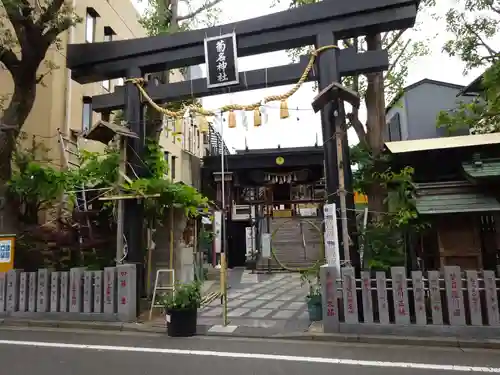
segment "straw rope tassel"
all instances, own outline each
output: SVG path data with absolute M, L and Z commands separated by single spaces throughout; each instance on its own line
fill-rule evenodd
M 327 45 L 319 48 L 311 52 L 310 58 L 307 66 L 297 83 L 287 92 L 281 95 L 277 95 L 269 96 L 258 102 L 246 105 L 232 104 L 225 105 L 218 109 L 219 111 L 224 112 L 237 110 L 254 111 L 254 126 L 260 126 L 262 123 L 267 121 L 261 117 L 265 111 L 260 111 L 259 109 L 263 103 L 278 101 L 282 102 L 282 115 L 286 114 L 285 108 L 286 100 L 296 93 L 298 90 L 306 80 L 314 65 L 316 59 L 319 54 L 326 50 L 339 48 L 335 45 Z M 195 105 L 176 111 L 169 110 L 158 105 L 148 94 L 146 90 L 143 86 L 146 81 L 142 78 L 133 78 L 125 80 L 126 83 L 130 82 L 136 85 L 140 93 L 146 100 L 152 108 L 170 117 L 175 118 L 182 117 L 186 110 L 204 116 L 215 116 L 215 110 L 207 110 Z
M 280 117 L 281 119 L 285 119 L 289 117 L 289 113 L 287 101 L 285 100 L 281 100 L 280 105 Z

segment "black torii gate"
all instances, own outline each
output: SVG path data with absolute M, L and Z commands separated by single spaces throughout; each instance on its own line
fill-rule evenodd
M 130 40 L 68 45 L 67 66 L 72 72 L 72 79 L 82 84 L 118 78 L 139 78 L 149 73 L 197 65 L 204 62 L 204 38 L 235 32 L 237 36 L 238 53 L 240 57 L 312 45 L 319 47 L 335 44 L 339 40 L 412 27 L 415 21 L 419 0 L 325 0 L 319 3 L 239 22 L 204 29 Z M 316 69 L 308 76 L 308 80 L 317 80 L 320 91 L 343 76 L 383 71 L 388 67 L 388 51 L 372 51 L 361 53 L 348 49 L 339 51 L 331 49 L 321 53 L 316 61 Z M 106 113 L 116 109 L 125 109 L 125 118 L 139 138 L 130 143 L 129 162 L 133 165 L 140 165 L 140 156 L 143 152 L 145 131 L 143 126 L 141 97 L 137 88 L 133 83 L 127 83 L 124 88 L 119 88 L 113 93 L 94 97 L 92 103 L 94 111 Z M 305 69 L 306 61 L 302 60 L 295 64 L 240 73 L 240 84 L 231 87 L 231 92 L 262 88 L 295 83 Z M 335 170 L 337 163 L 334 138 L 333 112 L 336 103 L 329 103 L 321 111 L 328 199 L 330 203 L 337 201 L 338 176 Z M 193 81 L 147 86 L 147 93 L 155 100 L 163 102 L 224 93 L 223 89 L 207 89 L 206 79 L 198 79 Z M 142 204 L 131 200 L 126 202 L 126 236 L 129 248 L 128 262 L 143 264 L 142 216 Z M 351 193 L 347 206 L 354 207 L 353 198 Z

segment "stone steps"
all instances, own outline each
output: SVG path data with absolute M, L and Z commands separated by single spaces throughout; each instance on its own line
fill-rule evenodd
M 273 247 L 277 257 L 286 267 L 293 268 L 308 268 L 314 265 L 320 257 L 321 251 L 321 236 L 317 229 L 310 225 L 307 221 L 313 222 L 319 228 L 321 228 L 321 219 L 315 218 L 311 218 L 306 221 L 302 220 L 302 234 L 300 223 L 301 219 L 279 218 L 274 218 L 271 223 L 271 230 L 272 234 L 279 227 L 273 239 Z M 261 259 L 257 265 L 257 270 L 268 270 L 268 263 L 267 259 Z M 271 270 L 279 270 L 281 268 L 275 260 L 271 258 Z M 304 260 L 304 249 L 303 244 L 304 240 L 306 245 L 306 257 Z

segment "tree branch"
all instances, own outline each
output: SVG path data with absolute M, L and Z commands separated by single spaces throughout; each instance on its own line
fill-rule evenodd
M 384 81 L 388 76 L 394 69 L 397 64 L 404 54 L 406 50 L 411 42 L 411 40 L 408 40 L 395 59 L 389 67 L 387 72 L 384 77 Z
M 41 14 L 37 23 L 38 26 L 43 28 L 45 25 L 55 17 L 57 17 L 57 15 L 61 8 L 64 3 L 64 0 L 52 0 L 52 2 L 48 5 L 46 10 L 45 12 Z
M 390 50 L 399 40 L 408 29 L 401 29 L 403 30 L 399 30 L 398 32 L 385 49 Z M 385 34 L 388 35 L 389 33 Z
M 11 73 L 14 73 L 17 69 L 20 63 L 20 61 L 16 55 L 11 49 L 5 48 L 0 48 L 0 60 Z
M 224 0 L 211 0 L 213 1 L 208 1 L 197 9 L 191 12 L 184 16 L 180 16 L 176 19 L 179 21 L 190 19 L 195 17 L 199 14 L 211 8 L 219 3 L 223 1 Z
M 29 0 L 20 0 L 19 3 L 9 3 L 2 2 L 8 18 L 12 25 L 21 48 L 28 47 L 28 33 L 33 31 L 33 20 L 30 20 L 31 13 L 32 11 L 32 7 L 28 1 Z
M 465 28 L 471 33 L 480 41 L 480 45 L 482 45 L 490 54 L 490 56 L 493 56 L 498 55 L 498 52 L 493 49 L 493 48 L 489 46 L 477 31 L 467 23 L 466 19 L 462 15 L 462 20 L 464 23 Z
M 348 114 L 346 116 L 349 121 L 350 124 L 354 129 L 357 135 L 360 142 L 362 143 L 366 142 L 366 132 L 364 127 L 359 118 L 357 113 L 355 113 L 359 111 L 353 109 L 353 112 Z

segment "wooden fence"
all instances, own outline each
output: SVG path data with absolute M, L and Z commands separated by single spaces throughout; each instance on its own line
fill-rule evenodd
M 0 317 L 5 316 L 32 318 L 42 318 L 107 321 L 134 321 L 136 317 L 136 269 L 134 265 L 120 265 L 116 267 L 108 267 L 101 271 L 90 271 L 83 268 L 74 268 L 69 271 L 58 272 L 47 269 L 41 269 L 36 272 L 24 272 L 20 270 L 14 270 L 4 273 L 0 272 Z
M 471 270 L 462 271 L 459 267 L 451 266 L 444 267 L 444 271 L 429 271 L 424 274 L 420 271 L 412 271 L 409 278 L 404 267 L 392 267 L 387 276 L 385 272 L 362 272 L 360 279 L 356 279 L 354 269 L 349 267 L 342 268 L 340 273 L 335 267 L 326 265 L 321 267 L 321 277 L 323 305 L 323 323 L 325 332 L 351 332 L 396 333 L 398 328 L 407 328 L 400 331 L 408 333 L 408 329 L 417 332 L 464 332 L 463 327 L 487 328 L 490 335 L 500 335 L 500 319 L 498 303 L 499 297 L 498 281 L 494 271 L 486 270 L 481 271 Z M 480 334 L 487 333 L 485 329 L 480 330 Z

